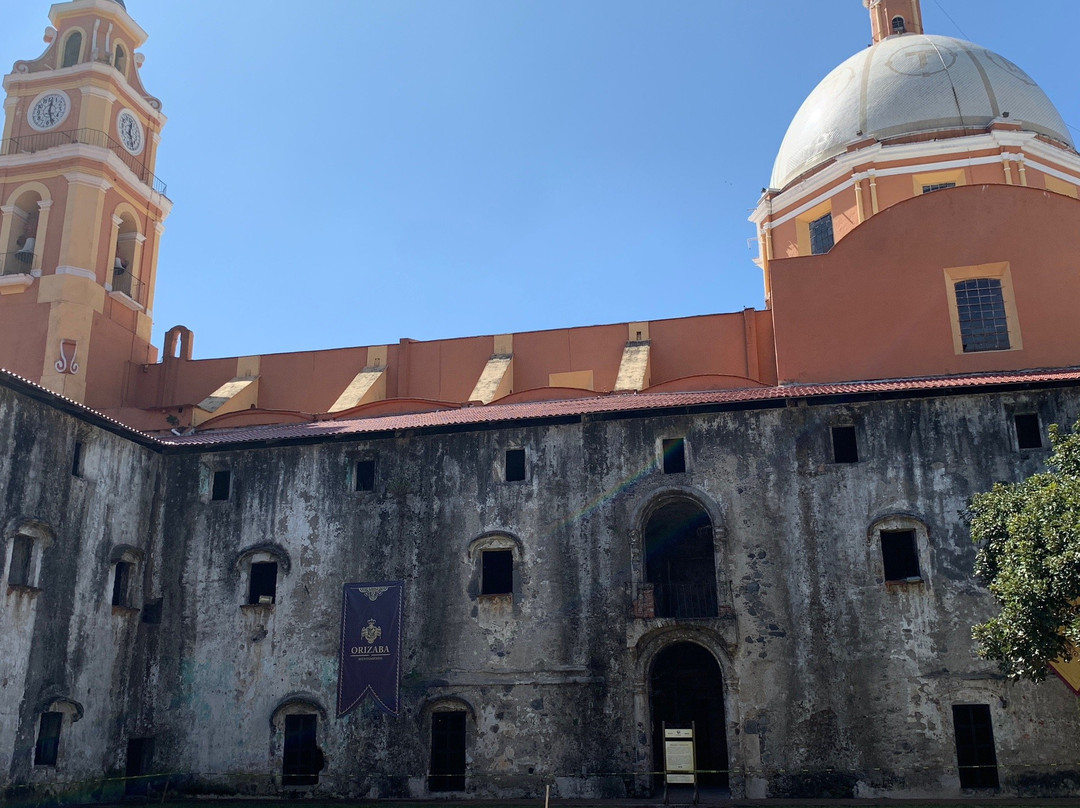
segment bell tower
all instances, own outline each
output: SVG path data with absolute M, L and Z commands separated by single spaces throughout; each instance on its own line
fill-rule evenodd
M 164 221 L 171 207 L 164 185 L 154 174 L 160 133 L 165 123 L 159 100 L 145 92 L 139 74 L 144 56 L 136 51 L 148 37 L 128 13 L 122 0 L 70 0 L 52 5 L 44 53 L 36 59 L 18 62 L 2 82 L 5 90 L 3 139 L 0 143 L 0 366 L 94 408 L 119 407 L 132 369 L 157 360 L 156 349 L 150 345 L 157 254 Z
M 922 34 L 923 29 L 920 0 L 862 0 L 870 12 L 873 38 L 874 44 L 890 36 L 907 33 Z

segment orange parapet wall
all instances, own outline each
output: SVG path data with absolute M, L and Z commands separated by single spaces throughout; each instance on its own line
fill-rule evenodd
M 385 401 L 384 409 L 396 400 L 412 408 L 431 401 L 449 407 L 469 404 L 492 357 L 503 357 L 506 377 L 499 396 L 523 400 L 548 398 L 556 387 L 568 395 L 572 386 L 591 394 L 614 393 L 628 347 L 637 353 L 639 386 L 621 392 L 658 387 L 689 390 L 774 385 L 776 381 L 771 312 L 748 309 L 741 312 L 645 322 L 594 326 L 420 342 L 409 340 L 383 346 L 200 360 L 184 359 L 167 350 L 163 363 L 135 368 L 128 382 L 125 402 L 112 413 L 139 428 L 160 429 L 210 420 L 210 415 L 195 412 L 199 404 L 237 379 L 258 379 L 258 391 L 252 406 L 260 412 L 325 414 L 343 409 L 343 393 L 363 374 L 373 382 L 345 411 Z

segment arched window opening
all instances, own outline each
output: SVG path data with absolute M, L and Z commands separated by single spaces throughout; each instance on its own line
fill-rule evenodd
M 117 71 L 126 76 L 127 68 L 127 56 L 123 47 L 118 44 L 115 49 L 113 65 Z
M 892 34 L 901 34 L 906 33 L 906 23 L 904 18 L 900 16 L 892 18 Z
M 113 262 L 112 275 L 112 290 L 126 295 L 133 300 L 139 301 L 140 295 L 140 282 L 136 276 L 135 256 L 139 235 L 137 223 L 130 214 L 125 213 L 120 216 L 120 222 L 118 228 L 116 251 Z
M 692 642 L 683 642 L 668 647 L 658 654 L 653 664 L 649 682 L 652 723 L 654 771 L 662 771 L 664 762 L 663 727 L 693 729 L 696 765 L 698 770 L 710 773 L 699 775 L 699 784 L 706 787 L 728 787 L 728 759 L 722 674 L 719 664 L 707 649 Z
M 138 608 L 140 591 L 138 586 L 140 563 L 143 557 L 142 551 L 128 545 L 121 545 L 114 548 L 110 556 L 110 560 L 112 564 L 112 576 L 110 584 L 110 601 L 115 613 L 118 608 L 123 614 Z
M 874 560 L 875 568 L 880 571 L 878 581 L 889 585 L 908 584 L 923 584 L 927 577 L 929 566 L 929 540 L 927 526 L 917 518 L 901 514 L 896 514 L 876 520 L 868 530 L 868 545 L 877 545 L 880 560 Z
M 11 211 L 12 221 L 6 229 L 8 243 L 4 245 L 0 275 L 30 274 L 35 267 L 35 257 L 39 240 L 40 205 L 41 197 L 37 192 L 27 191 L 14 202 Z
M 262 544 L 248 548 L 241 552 L 236 562 L 237 569 L 240 573 L 243 589 L 242 608 L 256 607 L 270 611 L 278 601 L 279 594 L 278 587 L 280 576 L 288 573 L 290 566 L 290 559 L 284 548 L 273 544 Z
M 718 607 L 713 523 L 703 507 L 693 500 L 679 499 L 660 506 L 650 515 L 643 531 L 647 582 L 652 584 L 656 617 L 693 618 L 717 617 Z
M 8 541 L 6 576 L 9 593 L 13 587 L 28 590 L 35 590 L 39 588 L 39 580 L 43 551 L 51 541 L 51 536 L 48 530 L 35 522 L 28 522 L 18 527 Z
M 82 41 L 82 34 L 78 30 L 70 34 L 65 43 L 62 57 L 61 68 L 73 66 L 79 63 L 81 59 Z

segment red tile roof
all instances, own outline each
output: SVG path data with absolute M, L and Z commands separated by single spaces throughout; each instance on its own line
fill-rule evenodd
M 434 429 L 635 412 L 658 412 L 697 408 L 765 405 L 793 399 L 850 396 L 862 397 L 960 392 L 984 388 L 1080 383 L 1080 368 L 1057 369 L 939 377 L 922 377 L 892 380 L 779 386 L 696 392 L 610 394 L 565 400 L 486 405 L 404 415 L 379 416 L 339 421 L 322 421 L 213 430 L 182 435 L 149 435 L 132 429 L 119 422 L 8 371 L 0 369 L 0 384 L 18 389 L 88 419 L 109 430 L 155 448 L 216 447 L 269 442 L 311 441 L 416 429 Z

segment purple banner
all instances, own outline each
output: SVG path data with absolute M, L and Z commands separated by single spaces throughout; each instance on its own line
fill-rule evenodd
M 342 716 L 354 709 L 369 693 L 381 709 L 392 715 L 399 715 L 399 699 L 403 581 L 375 583 L 349 583 L 344 585 L 340 653 L 337 716 Z

